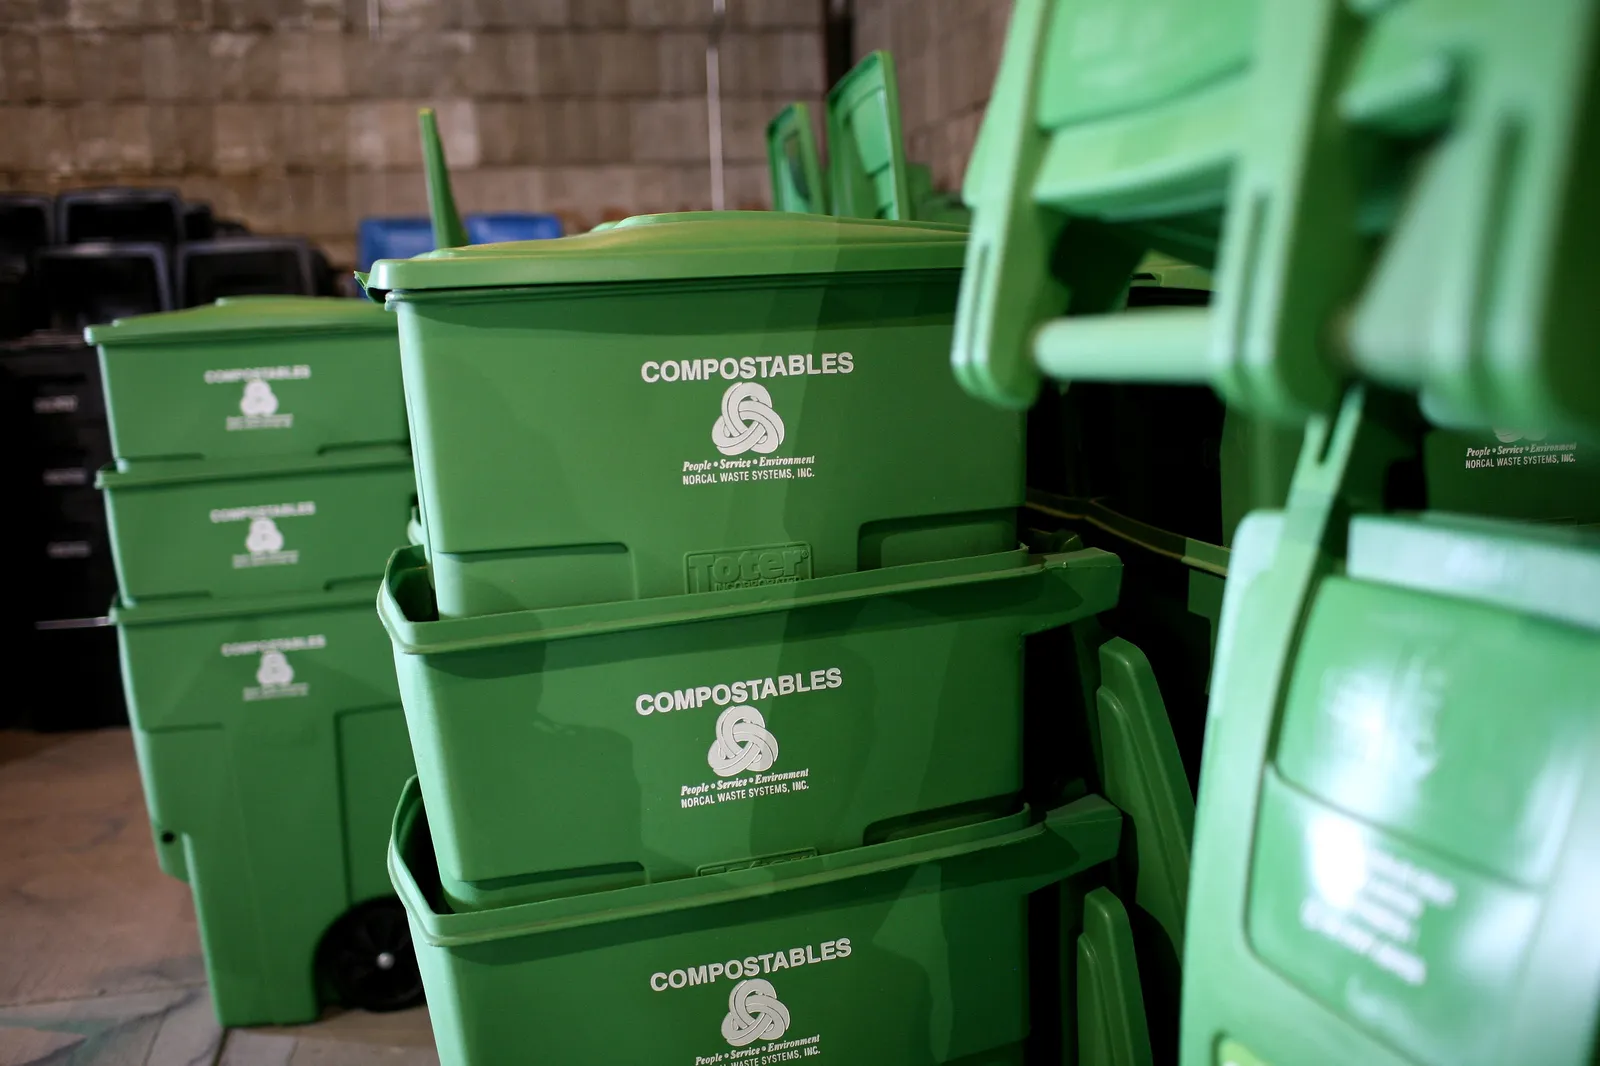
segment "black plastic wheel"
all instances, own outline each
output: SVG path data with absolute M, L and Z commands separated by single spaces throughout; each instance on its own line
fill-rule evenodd
M 423 989 L 404 908 L 397 899 L 374 899 L 354 906 L 333 923 L 319 945 L 317 963 L 339 1006 L 377 1012 L 401 1010 L 423 1002 Z

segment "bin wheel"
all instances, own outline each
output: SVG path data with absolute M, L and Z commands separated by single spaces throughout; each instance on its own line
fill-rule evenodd
M 318 951 L 318 969 L 326 976 L 338 1005 L 375 1012 L 397 1011 L 423 1002 L 423 989 L 404 908 L 397 899 L 371 899 L 352 908 L 335 921 L 324 936 Z

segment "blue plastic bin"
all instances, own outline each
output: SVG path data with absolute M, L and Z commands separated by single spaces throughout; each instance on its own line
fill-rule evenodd
M 358 269 L 363 272 L 369 271 L 377 259 L 405 259 L 432 251 L 435 247 L 431 222 L 425 217 L 364 218 L 360 222 L 358 228 Z
M 468 214 L 465 219 L 467 233 L 471 244 L 480 244 L 558 238 L 564 234 L 560 217 L 550 214 L 519 213 L 505 212 L 498 213 Z

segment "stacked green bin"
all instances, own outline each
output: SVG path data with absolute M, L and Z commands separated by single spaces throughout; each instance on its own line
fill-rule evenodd
M 1058 911 L 1093 883 L 1086 873 L 1114 852 L 1121 820 L 1106 802 L 1090 796 L 1033 821 L 1026 813 L 879 843 L 845 854 L 719 871 L 698 877 L 459 915 L 441 907 L 420 796 L 413 787 L 399 808 L 390 858 L 392 876 L 407 906 L 426 984 L 437 1045 L 442 1063 L 751 1062 L 935 1063 L 1014 1064 L 1062 1060 L 1061 1043 L 1074 1039 L 1068 1001 L 1053 973 Z M 1091 910 L 1103 901 L 1090 887 Z
M 1183 1065 L 1591 1063 L 1599 1046 L 1600 951 L 1589 911 L 1600 890 L 1592 828 L 1600 818 L 1600 736 L 1586 707 L 1600 661 L 1600 543 L 1589 530 L 1597 510 L 1585 452 L 1600 438 L 1592 270 L 1578 234 L 1596 230 L 1598 5 L 1584 0 L 1553 4 L 1534 21 L 1515 3 L 1292 4 L 1157 5 L 1159 14 L 1115 4 L 1020 0 L 970 194 L 980 189 L 954 363 L 972 391 L 1012 406 L 1029 402 L 1038 378 L 1211 385 L 1240 413 L 1309 427 L 1285 505 L 1248 516 L 1234 534 L 1211 693 L 1184 961 Z M 1152 246 L 1196 262 L 1215 245 L 1218 303 L 1211 311 L 1126 312 L 1079 302 L 1080 281 Z M 1417 393 L 1425 422 L 1410 401 L 1376 385 Z
M 875 841 L 1010 813 L 1021 803 L 1023 752 L 1019 655 L 1023 635 L 1082 619 L 1114 604 L 1119 570 L 1114 557 L 1093 550 L 1026 561 L 1021 552 L 905 566 L 786 585 L 429 622 L 432 593 L 420 551 L 395 558 L 379 606 L 392 637 L 445 896 L 458 909 L 690 876 L 718 868 L 853 849 Z
M 105 493 L 122 598 L 130 604 L 181 597 L 226 598 L 318 590 L 374 577 L 374 552 L 400 538 L 414 486 L 409 449 L 393 443 L 299 457 L 198 462 L 191 460 L 143 460 L 102 472 L 98 480 Z
M 1015 508 L 1022 502 L 1021 419 L 963 396 L 945 367 L 963 249 L 962 233 L 949 227 L 733 211 L 676 225 L 690 216 L 643 216 L 602 232 L 551 241 L 479 246 L 375 264 L 369 284 L 398 312 L 421 511 L 441 616 L 452 617 L 785 582 L 917 562 L 1007 551 L 1015 546 Z
M 124 684 L 162 869 L 192 886 L 216 1014 L 226 1026 L 314 1020 L 325 1002 L 387 1010 L 418 1001 L 421 992 L 403 916 L 385 876 L 384 852 L 393 799 L 413 771 L 390 653 L 370 600 L 385 558 L 402 539 L 414 490 L 393 320 L 375 306 L 343 300 L 258 296 L 93 327 L 87 336 L 100 350 L 116 462 L 101 473 L 121 590 L 111 616 L 119 628 Z
M 312 456 L 366 444 L 403 442 L 406 437 L 401 388 L 392 366 L 396 351 L 391 322 L 365 302 L 280 296 L 227 297 L 209 306 L 124 320 L 91 329 L 90 342 L 102 345 L 102 366 L 114 455 L 124 462 L 152 459 L 248 459 L 275 456 Z

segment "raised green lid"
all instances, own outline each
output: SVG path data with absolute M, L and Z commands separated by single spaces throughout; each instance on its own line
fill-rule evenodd
M 768 123 L 766 134 L 774 210 L 821 214 L 828 214 L 828 190 L 815 139 L 809 109 L 804 103 L 795 102 L 788 105 Z
M 634 216 L 607 230 L 563 238 L 443 249 L 407 260 L 380 260 L 374 264 L 368 287 L 372 293 L 573 284 L 914 270 L 959 270 L 965 255 L 966 233 L 961 227 L 926 223 L 840 218 L 786 212 L 726 211 Z
M 85 337 L 91 345 L 114 345 L 196 340 L 215 336 L 291 332 L 394 332 L 396 327 L 392 318 L 368 301 L 343 298 L 263 295 L 225 298 L 207 306 L 136 316 L 86 328 Z
M 868 54 L 835 85 L 827 97 L 826 125 L 829 150 L 830 207 L 835 215 L 904 220 L 915 217 L 907 159 L 904 145 L 895 64 L 889 52 L 880 50 Z

